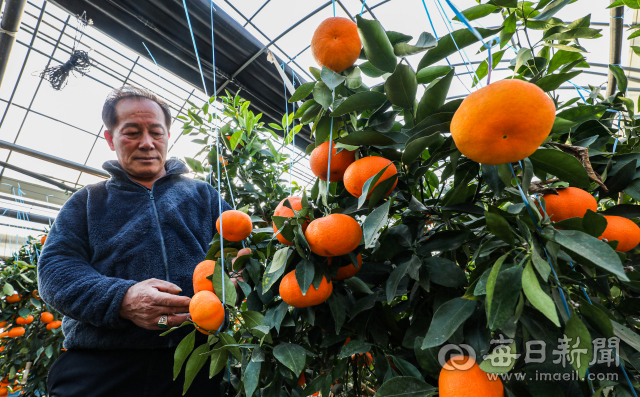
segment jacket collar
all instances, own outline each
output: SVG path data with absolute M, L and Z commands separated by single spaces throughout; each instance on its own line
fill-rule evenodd
M 134 183 L 126 172 L 122 167 L 117 160 L 109 160 L 103 164 L 102 168 L 112 176 L 111 181 L 119 184 L 126 183 Z M 166 176 L 171 175 L 177 175 L 187 173 L 189 172 L 188 168 L 178 159 L 167 159 L 165 163 Z

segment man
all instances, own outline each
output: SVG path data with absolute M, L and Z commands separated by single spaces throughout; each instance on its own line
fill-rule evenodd
M 63 322 L 66 352 L 52 365 L 47 386 L 51 397 L 132 396 L 182 396 L 183 375 L 173 382 L 173 359 L 175 347 L 193 328 L 183 327 L 165 336 L 160 336 L 164 328 L 177 326 L 187 320 L 190 298 L 193 294 L 192 271 L 205 258 L 218 216 L 219 193 L 209 184 L 183 176 L 188 170 L 180 160 L 166 160 L 171 116 L 168 106 L 150 92 L 132 87 L 124 87 L 111 93 L 104 104 L 102 116 L 106 129 L 104 135 L 111 150 L 116 152 L 117 160 L 107 161 L 102 167 L 112 175 L 108 181 L 86 186 L 71 197 L 62 208 L 49 234 L 39 262 L 38 275 L 40 293 L 44 301 L 65 315 Z M 219 396 L 220 376 L 209 381 L 207 371 L 201 371 L 186 395 Z M 206 342 L 206 337 L 197 332 L 196 346 Z M 231 208 L 223 201 L 223 212 Z

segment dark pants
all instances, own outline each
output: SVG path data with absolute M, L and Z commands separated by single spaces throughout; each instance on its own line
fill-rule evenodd
M 179 377 L 173 382 L 174 349 L 155 349 L 143 350 L 70 350 L 62 354 L 54 363 L 49 371 L 48 386 L 50 397 L 152 397 L 158 396 L 177 397 L 182 396 L 184 378 L 185 362 Z M 220 387 L 224 370 L 210 380 L 208 360 L 207 365 L 203 367 L 194 380 L 185 396 L 212 397 L 221 397 Z

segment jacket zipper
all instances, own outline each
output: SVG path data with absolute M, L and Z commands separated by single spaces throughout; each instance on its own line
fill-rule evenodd
M 165 275 L 166 281 L 170 282 L 169 269 L 168 264 L 168 260 L 166 252 L 165 245 L 159 218 L 152 189 L 148 189 L 149 196 L 152 204 L 160 237 L 162 254 L 165 268 Z

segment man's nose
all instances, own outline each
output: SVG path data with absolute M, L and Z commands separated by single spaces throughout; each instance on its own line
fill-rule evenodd
M 155 148 L 153 139 L 148 131 L 144 131 L 141 138 L 139 145 L 140 148 L 147 149 L 151 149 Z

